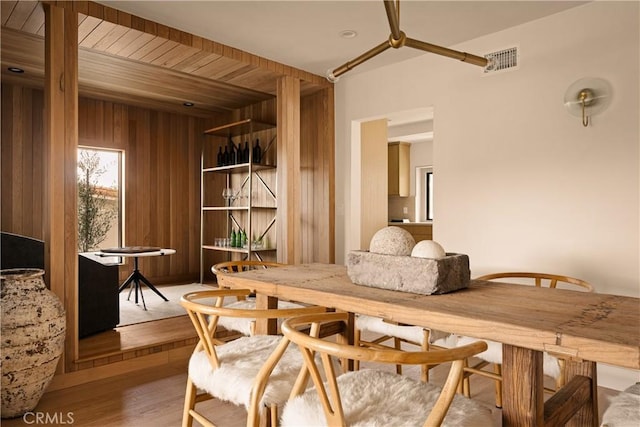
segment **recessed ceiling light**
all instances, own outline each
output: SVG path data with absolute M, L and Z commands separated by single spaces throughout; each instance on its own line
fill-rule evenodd
M 191 107 L 194 106 L 194 103 L 190 102 L 184 102 L 183 105 L 187 107 Z
M 355 38 L 357 36 L 357 32 L 354 30 L 344 30 L 339 33 L 340 37 L 347 39 Z
M 10 72 L 17 73 L 24 73 L 24 70 L 20 68 L 16 67 L 8 67 L 8 69 Z

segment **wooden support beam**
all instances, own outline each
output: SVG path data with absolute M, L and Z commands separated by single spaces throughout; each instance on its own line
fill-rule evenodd
M 566 425 L 569 427 L 596 427 L 599 425 L 598 408 L 597 383 L 597 364 L 591 361 L 571 360 L 565 360 L 565 368 L 564 372 L 565 378 L 565 384 L 570 384 L 576 376 L 586 377 L 590 379 L 589 397 L 587 402 L 581 406 L 574 416 Z
M 66 330 L 65 351 L 59 369 L 71 370 L 77 357 L 77 273 L 78 269 L 77 252 L 77 224 L 76 179 L 78 125 L 78 87 L 77 83 L 78 67 L 77 30 L 78 26 L 77 13 L 70 9 L 65 9 L 44 3 L 45 17 L 45 138 L 44 144 L 45 158 L 44 164 L 45 176 L 44 236 L 45 246 L 45 280 L 49 287 L 63 302 L 66 312 Z
M 503 426 L 534 427 L 542 427 L 544 422 L 543 377 L 543 356 L 541 352 L 514 346 L 503 344 L 503 391 L 503 395 L 512 397 L 503 400 L 503 409 L 502 416 Z M 512 376 L 505 374 L 510 372 L 532 373 L 528 376 L 524 375 Z
M 277 197 L 277 245 L 278 251 L 277 258 L 278 262 L 290 264 L 301 264 L 302 251 L 301 217 L 300 128 L 300 80 L 285 75 L 278 80 L 277 89 L 277 162 L 278 166 L 277 177 L 278 182 Z
M 559 390 L 545 402 L 544 413 L 545 427 L 563 427 L 584 405 L 588 403 L 591 395 L 591 379 L 584 376 L 574 376 L 572 380 Z

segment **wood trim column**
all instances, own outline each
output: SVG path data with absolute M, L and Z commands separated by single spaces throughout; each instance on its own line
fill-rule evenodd
M 334 113 L 335 109 L 334 98 L 334 90 L 333 87 L 322 90 L 322 107 L 319 120 L 324 124 L 321 129 L 321 139 L 318 144 L 318 151 L 324 161 L 319 176 L 323 184 L 321 193 L 315 196 L 316 200 L 316 206 L 323 206 L 319 215 L 324 216 L 318 218 L 319 226 L 319 234 L 315 237 L 320 239 L 319 246 L 320 250 L 316 257 L 318 262 L 331 263 L 335 263 L 335 128 Z M 315 183 L 317 188 L 319 183 Z
M 45 131 L 44 152 L 45 187 L 44 228 L 46 281 L 50 288 L 63 302 L 66 312 L 66 332 L 65 349 L 62 366 L 67 371 L 72 370 L 73 361 L 77 359 L 77 259 L 77 223 L 76 178 L 78 126 L 78 88 L 77 84 L 78 66 L 78 24 L 77 13 L 71 10 L 44 4 L 45 16 Z
M 277 261 L 289 264 L 301 264 L 302 244 L 301 221 L 300 128 L 300 81 L 296 78 L 284 76 L 278 80 L 277 89 L 277 186 L 277 246 Z
M 388 174 L 384 172 L 388 171 L 388 141 L 387 134 L 388 120 L 384 118 L 361 123 L 361 169 L 360 192 L 361 209 L 360 218 L 360 249 L 368 249 L 372 237 L 379 230 L 387 226 L 388 220 Z

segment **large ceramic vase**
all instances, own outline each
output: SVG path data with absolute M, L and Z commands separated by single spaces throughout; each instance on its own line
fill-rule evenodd
M 16 417 L 34 409 L 53 377 L 64 346 L 66 323 L 63 305 L 54 293 L 47 289 L 43 279 L 44 271 L 39 269 L 11 269 L 0 271 L 1 281 L 1 369 L 2 373 L 1 394 L 2 401 L 1 414 L 2 418 Z

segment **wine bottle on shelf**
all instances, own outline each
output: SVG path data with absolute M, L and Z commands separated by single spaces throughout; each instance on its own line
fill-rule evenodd
M 235 145 L 231 137 L 229 136 L 228 142 L 227 147 L 228 145 L 229 157 L 229 165 L 232 165 L 236 163 L 236 154 Z
M 229 163 L 229 155 L 228 148 L 229 147 L 225 146 L 223 154 L 223 166 L 227 166 Z
M 256 143 L 254 147 L 253 148 L 253 162 L 257 164 L 261 163 L 262 154 L 262 150 L 259 143 L 259 139 L 256 139 Z
M 217 165 L 218 167 L 223 166 L 224 162 L 224 156 L 222 150 L 222 146 L 220 146 L 217 155 Z
M 250 161 L 250 157 L 249 153 L 250 153 L 249 149 L 249 145 L 248 140 L 245 140 L 245 145 L 243 151 L 243 163 L 247 163 Z
M 232 247 L 236 247 L 237 245 L 237 235 L 235 231 L 236 230 L 232 228 L 231 234 L 230 237 L 230 246 Z

